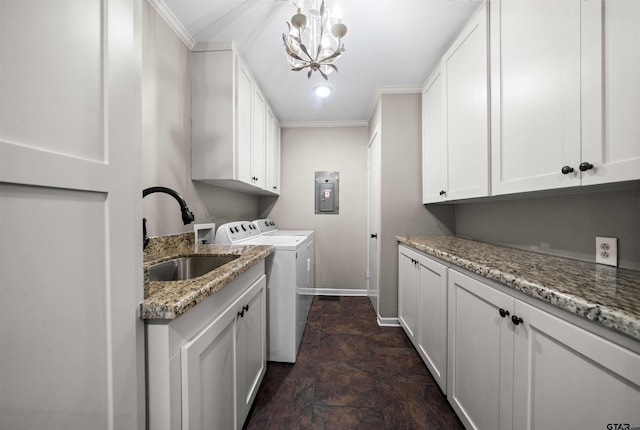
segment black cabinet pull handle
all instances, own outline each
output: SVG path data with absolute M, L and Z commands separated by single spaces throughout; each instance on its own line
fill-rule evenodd
M 561 173 L 565 175 L 570 173 L 574 172 L 574 168 L 569 166 L 563 166 L 561 170 Z
M 582 162 L 579 166 L 579 170 L 583 172 L 584 172 L 593 168 L 594 167 L 593 164 L 586 162 Z
M 500 316 L 503 318 L 510 315 L 510 312 L 507 310 L 500 308 L 499 311 Z
M 520 325 L 518 324 L 523 323 L 523 319 L 522 318 L 515 315 L 513 315 L 511 319 L 512 319 L 512 323 L 515 325 Z
M 369 236 L 372 238 L 376 238 L 377 240 L 378 235 L 377 237 L 377 233 L 374 233 Z
M 245 310 L 244 309 L 236 314 L 238 315 L 238 316 L 242 318 L 244 317 Z
M 442 196 L 446 194 L 446 191 L 442 190 L 439 192 L 440 197 L 441 196 Z
M 248 313 L 249 307 L 248 303 L 247 305 L 243 306 L 243 311 L 247 311 Z

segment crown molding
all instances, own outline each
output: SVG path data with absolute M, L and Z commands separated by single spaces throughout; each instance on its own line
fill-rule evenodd
M 372 99 L 367 117 L 368 121 L 366 122 L 370 122 L 373 114 L 378 103 L 383 94 L 407 94 L 422 93 L 423 85 L 413 85 L 411 86 L 379 86 L 376 91 Z
M 331 127 L 329 128 L 340 127 L 368 127 L 368 121 L 360 120 L 354 120 L 352 121 L 339 121 L 334 122 L 328 121 L 307 121 L 281 122 L 281 127 L 284 128 L 325 127 Z
M 195 40 L 178 20 L 165 4 L 163 0 L 146 0 L 151 5 L 189 49 L 192 50 L 196 43 Z

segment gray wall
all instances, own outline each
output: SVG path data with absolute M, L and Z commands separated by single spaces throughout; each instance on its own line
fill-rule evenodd
M 164 186 L 174 189 L 184 197 L 195 216 L 197 223 L 214 222 L 218 224 L 237 219 L 254 219 L 258 216 L 259 201 L 257 197 L 191 181 L 191 76 L 189 50 L 147 1 L 142 1 L 142 123 L 143 187 Z M 147 227 L 150 236 L 171 234 L 193 230 L 192 225 L 183 226 L 178 205 L 173 198 L 163 194 L 153 194 L 145 198 L 143 204 L 143 214 L 148 220 Z
M 265 197 L 261 205 L 273 207 L 264 209 L 262 215 L 270 215 L 283 229 L 315 229 L 316 245 L 316 289 L 364 290 L 366 286 L 367 157 L 368 132 L 366 127 L 334 127 L 306 128 L 286 128 L 282 129 L 281 168 L 281 197 L 274 202 Z M 340 175 L 339 215 L 314 215 L 314 175 L 315 171 L 338 171 Z
M 379 124 L 381 135 L 381 232 L 379 236 L 380 244 L 380 277 L 378 314 L 384 318 L 397 318 L 398 274 L 398 264 L 396 235 L 452 235 L 454 219 L 453 205 L 434 205 L 425 207 L 422 203 L 421 116 L 421 93 L 414 94 L 383 94 L 372 118 L 370 132 Z
M 579 194 L 542 197 L 530 197 L 501 201 L 458 204 L 455 208 L 455 218 L 456 234 L 462 237 L 573 258 L 588 261 L 595 261 L 595 236 L 618 237 L 619 266 L 640 271 L 640 186 L 636 184 L 634 189 L 586 192 L 582 189 Z

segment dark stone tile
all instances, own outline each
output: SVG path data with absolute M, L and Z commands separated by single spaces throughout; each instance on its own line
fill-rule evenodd
M 367 297 L 342 297 L 338 300 L 320 301 L 316 296 L 313 301 L 299 353 L 295 364 L 269 362 L 266 374 L 245 427 L 249 430 L 258 429 L 288 430 L 293 429 L 315 430 L 384 429 L 424 429 L 431 430 L 463 428 L 460 422 L 405 334 L 400 327 L 378 327 L 376 315 Z
M 315 402 L 326 405 L 335 406 L 377 407 L 378 399 L 377 391 L 375 385 L 375 380 L 371 373 L 353 365 L 344 362 L 336 361 L 328 361 L 320 364 L 317 371 L 316 383 Z
M 319 341 L 319 338 L 322 332 L 321 327 L 322 326 L 321 319 L 316 320 L 307 320 L 307 321 L 301 342 L 302 345 L 307 344 L 312 344 L 317 345 Z
M 393 383 L 385 382 L 377 382 L 376 385 L 381 394 L 387 401 L 383 402 L 382 409 L 388 428 L 401 429 L 455 430 L 464 428 L 447 402 L 444 396 L 437 386 L 432 384 L 397 382 Z
M 319 404 L 314 407 L 313 422 L 312 429 L 339 430 L 367 430 L 386 429 L 388 428 L 385 423 L 384 416 L 379 408 L 365 407 L 358 408 L 338 406 L 330 406 Z
M 319 349 L 320 356 L 323 360 L 332 361 L 344 361 L 348 362 L 359 361 L 369 362 L 369 352 L 367 346 L 367 341 L 364 336 L 357 334 L 336 334 L 326 333 L 321 338 Z
M 398 380 L 402 381 L 435 384 L 434 380 L 414 348 L 378 347 L 370 348 L 372 368 L 377 379 L 392 381 Z

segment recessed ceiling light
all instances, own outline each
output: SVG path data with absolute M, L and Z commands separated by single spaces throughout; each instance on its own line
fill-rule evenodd
M 332 93 L 333 89 L 331 86 L 327 85 L 319 85 L 315 87 L 314 86 L 314 91 L 317 96 L 323 98 L 328 96 Z

